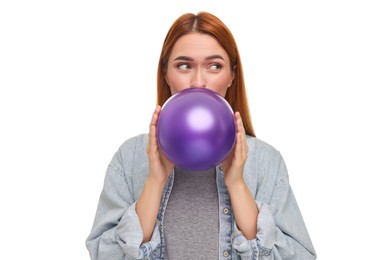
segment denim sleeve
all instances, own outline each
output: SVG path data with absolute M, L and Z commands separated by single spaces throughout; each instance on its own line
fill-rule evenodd
M 234 222 L 233 235 L 233 248 L 236 254 L 240 255 L 241 259 L 260 259 L 254 256 L 266 256 L 270 255 L 271 250 L 274 245 L 275 241 L 276 233 L 276 228 L 273 217 L 270 212 L 268 205 L 257 200 L 256 202 L 259 212 L 257 219 L 257 231 L 256 238 L 252 240 L 247 240 Z
M 91 260 L 119 260 L 146 259 L 151 252 L 159 243 L 159 232 L 156 228 L 150 242 L 142 243 L 143 235 L 139 219 L 135 210 L 136 201 L 132 194 L 121 167 L 120 155 L 117 153 L 108 167 L 105 178 L 103 189 L 101 193 L 92 229 L 86 241 L 86 245 L 89 251 Z
M 150 242 L 142 243 L 143 238 L 143 234 L 139 220 L 135 210 L 136 203 L 131 206 L 127 210 L 119 223 L 116 229 L 116 237 L 118 242 L 120 246 L 127 256 L 132 257 L 136 259 L 143 259 L 150 255 L 151 252 L 159 245 L 160 241 L 160 235 L 159 231 L 158 224 L 156 224 Z
M 233 248 L 238 255 L 243 259 L 281 260 L 312 260 L 316 259 L 316 254 L 295 198 L 290 186 L 286 166 L 281 157 L 277 169 L 276 177 L 273 183 L 273 189 L 270 193 L 269 198 L 266 202 L 261 201 L 264 197 L 255 198 L 259 212 L 257 220 L 257 234 L 255 239 L 251 240 L 247 240 L 234 224 Z

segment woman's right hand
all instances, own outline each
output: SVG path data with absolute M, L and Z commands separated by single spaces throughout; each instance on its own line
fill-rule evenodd
M 149 178 L 151 178 L 159 183 L 164 184 L 167 180 L 169 175 L 172 171 L 174 167 L 173 163 L 169 161 L 159 148 L 157 138 L 157 121 L 161 110 L 161 106 L 157 106 L 154 112 L 149 126 L 148 143 L 147 148 L 147 152 L 149 163 Z
M 142 230 L 143 230 L 143 242 L 150 241 L 155 226 L 164 188 L 169 175 L 172 171 L 174 166 L 165 156 L 159 148 L 157 138 L 157 122 L 161 107 L 157 106 L 153 114 L 149 128 L 147 152 L 149 163 L 149 175 L 145 183 L 143 191 L 140 196 L 136 205 L 136 212 L 139 218 Z

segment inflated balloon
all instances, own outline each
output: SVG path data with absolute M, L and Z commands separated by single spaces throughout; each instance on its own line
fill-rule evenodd
M 166 101 L 161 110 L 157 124 L 157 137 L 159 145 L 162 151 L 169 160 L 176 165 L 186 169 L 195 171 L 208 169 L 216 166 L 222 162 L 230 153 L 234 145 L 236 134 L 236 129 L 233 111 L 227 101 L 220 95 L 206 88 L 188 88 L 173 95 Z

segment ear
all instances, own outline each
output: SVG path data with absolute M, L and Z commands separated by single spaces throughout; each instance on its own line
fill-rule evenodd
M 170 86 L 167 76 L 165 74 L 164 78 L 168 86 Z
M 230 83 L 228 87 L 230 87 L 231 86 L 233 81 L 234 81 L 236 73 L 236 65 L 234 65 L 233 69 L 231 71 L 231 79 Z
M 164 78 L 167 85 L 167 88 L 169 88 L 170 95 L 172 95 L 172 91 L 167 77 L 165 74 Z

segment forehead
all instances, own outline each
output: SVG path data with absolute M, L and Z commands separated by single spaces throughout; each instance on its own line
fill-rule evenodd
M 222 56 L 228 59 L 228 55 L 226 52 L 215 38 L 211 36 L 206 34 L 196 33 L 190 33 L 179 38 L 176 42 L 172 50 L 171 57 L 172 59 L 175 56 L 187 56 L 197 58 L 199 58 L 217 54 Z

